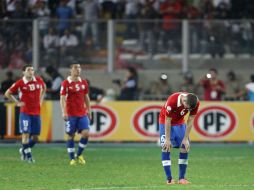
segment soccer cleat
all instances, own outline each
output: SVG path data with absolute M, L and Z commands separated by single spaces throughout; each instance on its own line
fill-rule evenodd
M 77 157 L 78 162 L 82 165 L 85 165 L 86 162 L 83 156 L 81 155 Z
M 170 185 L 175 184 L 175 180 L 173 179 L 168 179 L 167 181 L 167 185 Z
M 178 182 L 178 184 L 183 184 L 184 185 L 191 184 L 191 182 L 190 182 L 186 179 L 180 179 Z
M 29 158 L 27 158 L 27 162 L 33 164 L 31 163 L 35 163 L 35 160 L 31 157 Z
M 72 161 L 71 159 L 69 164 L 72 166 L 76 165 L 76 160 L 72 159 Z
M 25 161 L 27 158 L 23 150 L 23 148 L 21 148 L 19 149 L 20 157 L 21 161 Z

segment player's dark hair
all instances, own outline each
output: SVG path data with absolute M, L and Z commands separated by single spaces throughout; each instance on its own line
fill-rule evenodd
M 218 74 L 218 70 L 214 68 L 210 68 L 210 71 L 212 71 L 217 74 Z
M 194 109 L 197 105 L 198 100 L 197 96 L 191 93 L 190 92 L 187 96 L 187 104 L 188 104 L 190 109 Z
M 25 69 L 29 67 L 34 67 L 30 64 L 26 64 L 22 67 L 22 71 L 23 71 L 27 70 Z

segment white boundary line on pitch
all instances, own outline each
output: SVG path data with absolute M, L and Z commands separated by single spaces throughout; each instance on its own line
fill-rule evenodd
M 83 188 L 73 188 L 69 190 L 102 190 L 119 189 L 141 189 L 154 188 L 165 187 L 168 185 L 154 185 L 150 186 L 119 186 L 103 187 L 99 187 Z M 217 187 L 233 187 L 231 188 L 238 187 L 254 187 L 254 184 L 249 184 L 251 185 L 245 184 L 235 184 L 219 185 L 205 185 L 191 184 L 187 186 L 189 186 L 199 188 L 210 187 L 208 186 Z M 172 185 L 172 187 L 176 187 L 178 185 L 176 184 L 174 185 Z

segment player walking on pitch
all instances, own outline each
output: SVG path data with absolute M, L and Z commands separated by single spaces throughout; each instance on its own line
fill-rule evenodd
M 90 105 L 90 99 L 88 93 L 88 84 L 86 80 L 81 79 L 80 75 L 81 73 L 81 68 L 80 64 L 72 64 L 70 67 L 70 71 L 71 75 L 67 77 L 67 79 L 62 82 L 60 96 L 60 102 L 62 110 L 63 118 L 65 121 L 65 131 L 68 136 L 67 143 L 67 149 L 70 159 L 70 165 L 76 165 L 77 162 L 83 165 L 85 164 L 85 160 L 82 153 L 88 142 L 89 130 Z M 81 137 L 79 142 L 77 154 L 77 161 L 75 157 L 74 138 L 76 132 L 80 133 Z
M 46 90 L 46 85 L 40 77 L 34 75 L 34 69 L 32 65 L 24 65 L 22 69 L 23 71 L 23 77 L 12 85 L 5 93 L 6 97 L 13 102 L 15 102 L 16 106 L 20 107 L 19 123 L 20 131 L 22 135 L 22 148 L 20 148 L 21 159 L 26 160 L 30 163 L 34 162 L 32 155 L 31 149 L 36 143 L 40 134 L 41 129 L 40 108 L 42 104 Z M 17 99 L 12 95 L 16 93 L 20 94 L 19 95 L 19 99 Z
M 188 163 L 188 153 L 190 149 L 189 136 L 195 116 L 196 115 L 200 104 L 197 96 L 191 93 L 186 93 L 178 92 L 169 96 L 164 106 L 162 107 L 159 118 L 160 130 L 160 141 L 162 149 L 162 163 L 167 179 L 167 184 L 174 184 L 175 182 L 171 174 L 171 163 L 170 156 L 171 148 L 180 148 L 179 158 L 178 162 L 179 166 L 179 179 L 178 184 L 191 184 L 185 177 L 187 167 Z M 189 111 L 189 116 L 187 122 L 187 126 L 184 121 L 184 117 Z

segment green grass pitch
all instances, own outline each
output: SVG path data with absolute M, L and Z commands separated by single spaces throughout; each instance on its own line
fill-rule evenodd
M 36 160 L 36 164 L 30 164 L 20 161 L 18 151 L 19 145 L 0 145 L 0 190 L 132 190 L 164 190 L 168 189 L 179 190 L 189 189 L 194 190 L 254 190 L 254 147 L 246 144 L 231 144 L 213 145 L 193 144 L 189 157 L 189 165 L 186 177 L 193 183 L 185 186 L 176 184 L 169 186 L 165 184 L 165 177 L 160 158 L 160 149 L 155 144 L 139 145 L 128 144 L 108 145 L 96 143 L 97 144 L 90 144 L 85 151 L 86 165 L 69 166 L 67 152 L 64 145 L 39 145 L 33 149 L 33 155 Z M 178 173 L 177 158 L 178 160 L 178 150 L 174 149 L 171 157 L 173 177 L 177 179 Z

